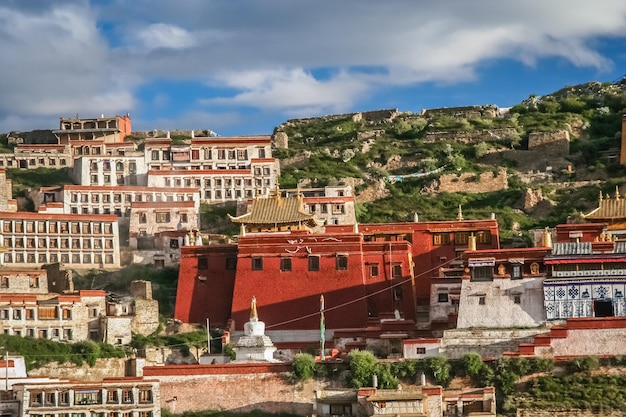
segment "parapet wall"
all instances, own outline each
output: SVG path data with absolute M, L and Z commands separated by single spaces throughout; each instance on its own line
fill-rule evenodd
M 489 141 L 489 142 L 500 141 L 504 142 L 507 138 L 518 135 L 514 128 L 498 128 L 500 129 L 477 130 L 449 131 L 439 131 L 427 132 L 424 137 L 424 143 L 447 142 L 456 142 L 468 144 L 472 144 Z
M 160 379 L 161 407 L 178 414 L 188 411 L 214 410 L 240 412 L 248 412 L 256 409 L 270 413 L 288 413 L 300 415 L 312 415 L 313 391 L 327 388 L 327 384 L 312 380 L 296 384 L 289 381 L 291 366 L 287 364 L 243 364 L 237 365 L 200 365 L 167 367 L 144 367 L 144 376 Z

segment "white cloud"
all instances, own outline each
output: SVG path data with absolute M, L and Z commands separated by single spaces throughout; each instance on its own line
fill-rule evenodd
M 200 104 L 237 105 L 257 107 L 273 110 L 287 111 L 291 115 L 317 114 L 323 112 L 340 112 L 350 108 L 354 101 L 367 92 L 368 88 L 367 83 L 357 77 L 353 77 L 341 72 L 324 81 L 318 80 L 302 69 L 251 71 L 227 73 L 217 77 L 216 80 L 224 85 L 242 91 L 232 97 L 227 98 L 221 97 L 203 100 Z
M 58 1 L 31 6 L 21 1 L 0 2 L 0 51 L 4 58 L 0 70 L 0 121 L 26 120 L 30 117 L 133 112 L 139 100 L 135 95 L 139 85 L 163 81 L 198 83 L 198 89 L 219 88 L 218 96 L 205 95 L 202 106 L 243 106 L 295 115 L 342 112 L 355 107 L 360 100 L 393 88 L 403 88 L 426 82 L 451 84 L 476 80 L 484 63 L 507 58 L 531 67 L 544 58 L 559 58 L 567 67 L 583 67 L 607 72 L 616 64 L 597 50 L 598 38 L 626 38 L 626 3 L 622 0 L 528 0 L 523 2 L 448 0 L 397 0 L 391 1 L 359 0 L 294 2 L 290 0 L 219 2 L 188 0 L 183 4 L 173 0 L 102 0 L 90 3 L 86 0 Z M 155 111 L 162 111 L 179 102 L 171 91 L 153 95 Z M 186 112 L 189 121 L 216 113 Z M 228 120 L 236 124 L 235 107 L 229 117 L 217 117 L 215 123 Z M 155 123 L 175 120 L 154 115 Z M 198 105 L 190 99 L 185 106 Z
M 195 45 L 196 41 L 190 32 L 182 28 L 173 25 L 161 23 L 152 24 L 140 30 L 136 35 L 146 49 L 168 48 L 173 49 L 182 49 L 191 47 Z

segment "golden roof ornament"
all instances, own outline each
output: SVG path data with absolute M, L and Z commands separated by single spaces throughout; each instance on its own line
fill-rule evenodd
M 257 303 L 256 298 L 257 297 L 253 296 L 251 302 L 251 308 L 250 317 L 250 321 L 258 321 Z
M 615 191 L 615 199 L 618 200 L 620 199 L 619 190 L 619 188 L 616 184 Z
M 552 240 L 552 235 L 548 227 L 546 227 L 542 233 L 541 240 L 541 246 L 543 247 L 547 247 L 551 248 L 553 247 Z
M 461 204 L 459 204 L 458 209 L 457 219 L 458 221 L 462 221 L 463 219 L 462 207 Z

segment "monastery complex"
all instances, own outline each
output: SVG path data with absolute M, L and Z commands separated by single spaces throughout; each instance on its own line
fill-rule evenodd
M 4 359 L 8 403 L 2 415 L 63 416 L 160 417 L 161 408 L 177 413 L 212 408 L 247 410 L 258 404 L 273 412 L 284 411 L 325 417 L 388 414 L 410 416 L 495 415 L 495 389 L 453 392 L 423 382 L 417 391 L 369 389 L 347 390 L 319 387 L 305 404 L 280 397 L 287 392 L 277 379 L 298 352 L 313 351 L 321 361 L 336 360 L 353 349 L 371 350 L 380 358 L 399 360 L 443 356 L 453 360 L 475 351 L 484 358 L 519 357 L 563 358 L 581 356 L 626 355 L 626 270 L 626 195 L 599 195 L 597 208 L 582 215 L 583 223 L 561 224 L 535 231 L 533 248 L 501 248 L 498 218 L 468 219 L 459 205 L 456 220 L 420 221 L 417 213 L 412 221 L 369 224 L 357 222 L 354 191 L 350 186 L 284 189 L 279 186 L 280 162 L 272 156 L 273 136 L 219 137 L 193 131 L 184 143 L 172 139 L 169 133 L 146 138 L 141 146 L 131 140 L 131 120 L 128 115 L 109 118 L 61 119 L 52 145 L 18 143 L 13 154 L 0 154 L 0 231 L 0 332 L 9 335 L 70 342 L 90 340 L 128 347 L 134 334 L 150 335 L 159 328 L 159 308 L 152 296 L 152 284 L 138 276 L 125 296 L 98 289 L 75 290 L 71 271 L 117 270 L 132 263 L 179 267 L 173 322 L 180 326 L 207 326 L 220 331 L 223 343 L 232 343 L 237 356 L 232 363 L 223 355 L 197 351 L 190 365 L 172 364 L 162 348 L 159 359 L 136 351 L 122 376 L 81 384 L 62 378 L 27 379 L 19 358 Z M 5 169 L 33 169 L 38 167 L 71 169 L 74 184 L 45 187 L 29 191 L 36 211 L 20 211 Z M 237 237 L 213 236 L 200 221 L 201 204 L 236 204 L 238 213 L 227 217 L 239 230 Z M 246 384 L 241 374 L 252 375 L 268 383 L 264 398 L 229 399 L 231 391 Z M 222 394 L 199 399 L 191 386 Z M 291 409 L 270 404 L 275 403 L 300 403 Z

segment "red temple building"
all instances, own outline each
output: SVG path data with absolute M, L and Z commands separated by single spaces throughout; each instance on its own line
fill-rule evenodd
M 212 324 L 241 330 L 249 315 L 250 300 L 256 296 L 258 312 L 269 331 L 296 330 L 312 331 L 319 329 L 320 295 L 324 295 L 326 329 L 370 329 L 374 323 L 402 322 L 402 329 L 429 328 L 428 313 L 431 281 L 440 275 L 440 269 L 462 262 L 460 255 L 467 249 L 470 237 L 475 237 L 477 249 L 497 249 L 499 245 L 497 220 L 463 220 L 460 212 L 457 220 L 451 221 L 345 225 L 327 225 L 324 233 L 311 233 L 309 229 L 318 222 L 314 214 L 305 213 L 301 196 L 282 197 L 278 194 L 269 198 L 255 199 L 248 214 L 231 219 L 242 226 L 237 245 L 183 246 L 175 313 L 175 318 L 188 323 L 204 323 L 208 317 Z

